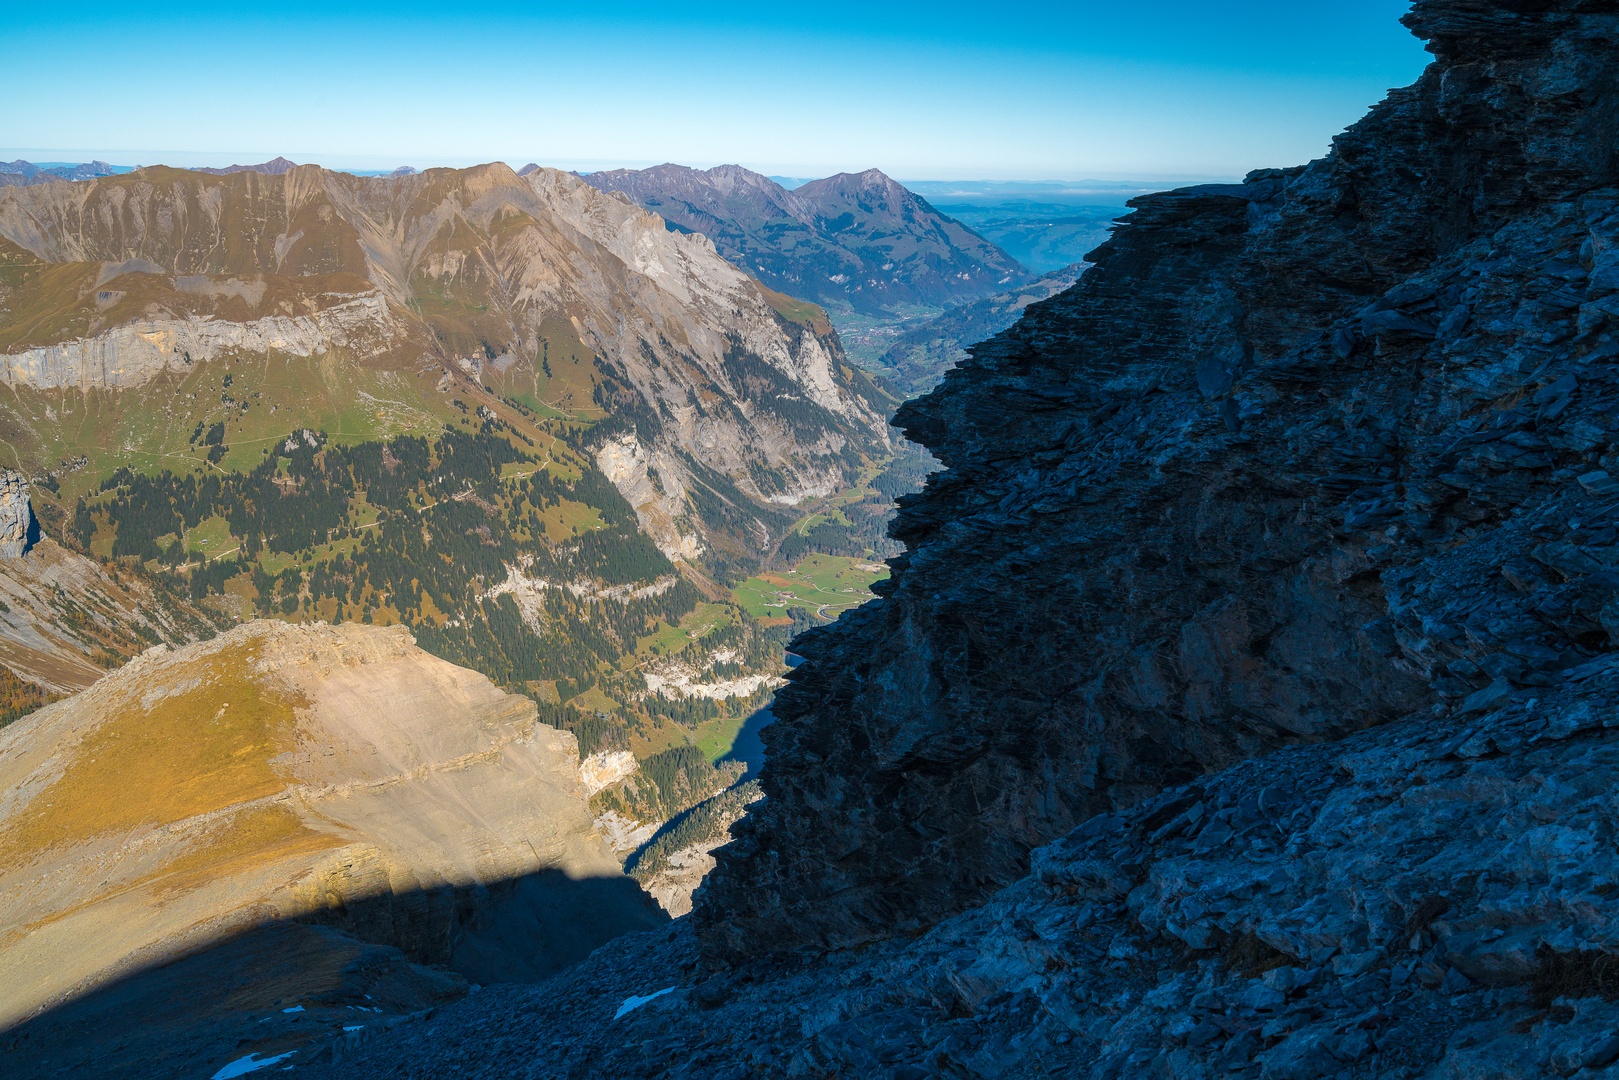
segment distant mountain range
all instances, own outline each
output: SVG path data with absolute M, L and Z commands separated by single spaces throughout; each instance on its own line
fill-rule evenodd
M 232 165 L 224 168 L 198 167 L 188 170 L 213 175 L 230 175 L 243 172 L 252 172 L 268 175 L 283 175 L 298 165 L 281 155 L 268 161 L 252 165 Z M 410 166 L 401 166 L 392 170 L 349 170 L 349 175 L 364 176 L 380 176 L 397 177 L 417 174 L 418 170 Z
M 82 164 L 65 164 L 46 167 L 20 159 L 10 162 L 0 162 L 0 187 L 55 182 L 61 180 L 77 181 L 91 179 L 131 171 L 128 167 L 118 167 L 98 160 Z
M 222 168 L 200 167 L 188 170 L 213 175 L 229 175 L 242 172 L 253 172 L 269 175 L 282 175 L 296 167 L 295 163 L 280 155 L 270 161 L 253 165 L 243 165 L 235 164 Z
M 1003 250 L 876 169 L 806 182 L 790 191 L 770 178 L 733 164 L 702 171 L 668 163 L 648 170 L 609 170 L 582 177 L 597 190 L 620 193 L 664 218 L 672 230 L 701 232 L 712 240 L 721 255 L 776 290 L 827 306 L 833 313 L 850 312 L 886 318 L 920 308 L 953 306 L 1022 285 L 1034 276 Z

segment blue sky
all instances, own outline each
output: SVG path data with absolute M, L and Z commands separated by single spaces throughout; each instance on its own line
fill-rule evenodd
M 572 168 L 737 162 L 770 173 L 810 177 L 877 166 L 897 177 L 1026 179 L 1220 177 L 1319 157 L 1335 134 L 1393 87 L 1411 83 L 1427 61 L 1419 43 L 1397 24 L 1406 0 L 1101 3 L 1079 0 L 998 5 L 983 2 L 658 5 L 635 0 L 607 5 L 487 3 L 475 8 L 410 3 L 205 5 L 15 4 L 0 27 L 0 69 L 8 73 L 0 156 L 64 161 L 99 156 L 118 164 L 227 164 L 275 155 L 347 168 L 458 165 L 497 159 Z

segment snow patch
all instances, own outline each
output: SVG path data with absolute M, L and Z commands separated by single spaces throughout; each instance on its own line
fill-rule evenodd
M 621 1018 L 629 1012 L 663 995 L 673 992 L 679 986 L 672 986 L 643 997 L 632 996 L 624 1001 L 615 1014 L 614 1020 Z
M 256 1052 L 227 1064 L 214 1074 L 211 1080 L 226 1080 L 268 1067 L 293 1056 L 297 1051 L 291 1051 L 273 1057 L 260 1059 Z

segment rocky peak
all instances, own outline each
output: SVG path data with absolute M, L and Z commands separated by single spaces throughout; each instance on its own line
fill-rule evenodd
M 0 470 L 0 558 L 20 558 L 29 548 L 36 528 L 28 494 L 28 483 L 22 475 L 12 470 Z
M 727 258 L 777 291 L 840 308 L 879 313 L 896 304 L 950 305 L 987 296 L 1027 282 L 1032 276 L 1001 249 L 933 208 L 877 170 L 824 178 L 789 191 L 767 177 L 731 164 L 704 171 L 668 164 L 645 170 L 613 170 L 590 174 L 582 179 L 603 191 L 620 191 L 676 227 L 704 233 Z
M 207 167 L 193 168 L 191 171 L 213 175 L 230 175 L 243 172 L 251 172 L 274 176 L 282 175 L 298 167 L 297 164 L 281 156 L 255 165 L 244 165 L 234 164 L 225 168 Z
M 191 990 L 157 1019 L 144 1014 L 126 1057 L 172 1063 L 179 1047 L 263 1039 L 268 1030 L 292 1042 L 321 1038 L 320 1026 L 409 1010 L 466 992 L 467 984 L 538 978 L 578 960 L 607 938 L 667 921 L 620 870 L 594 828 L 574 735 L 537 722 L 534 703 L 420 650 L 401 628 L 257 621 L 176 651 L 158 645 L 79 694 L 48 706 L 0 731 L 0 779 L 11 798 L 0 810 L 0 901 L 13 923 L 32 930 L 0 953 L 0 1023 L 11 1029 L 44 1006 L 67 1006 L 53 1021 L 68 1029 L 124 993 L 141 997 L 169 977 L 150 970 L 183 957 Z M 309 1012 L 299 1029 L 261 993 L 291 975 L 288 1012 Z M 243 986 L 240 996 L 198 994 L 198 986 Z
M 217 175 L 156 167 L 87 184 L 8 188 L 0 198 L 0 258 L 26 269 L 0 283 L 8 308 L 50 313 L 8 331 L 0 379 L 11 386 L 140 389 L 162 374 L 225 358 L 341 356 L 375 370 L 390 370 L 447 398 L 500 384 L 502 396 L 537 393 L 568 412 L 614 416 L 615 426 L 597 428 L 593 450 L 628 444 L 667 456 L 657 467 L 667 495 L 634 504 L 664 549 L 691 553 L 727 544 L 755 553 L 781 512 L 769 508 L 844 485 L 862 448 L 880 451 L 888 439 L 870 382 L 843 364 L 841 347 L 819 310 L 769 292 L 725 260 L 704 237 L 668 231 L 658 218 L 569 174 L 540 168 L 523 175 L 500 162 L 396 177 L 358 177 L 309 165 Z M 727 492 L 701 512 L 686 495 L 701 470 L 715 470 Z M 647 480 L 632 469 L 622 474 L 626 495 Z M 34 423 L 50 423 L 46 405 L 30 405 Z M 39 272 L 41 264 L 58 265 L 60 277 Z M 496 396 L 485 407 L 513 409 Z M 470 377 L 457 389 L 451 371 Z M 716 400 L 737 404 L 712 413 Z

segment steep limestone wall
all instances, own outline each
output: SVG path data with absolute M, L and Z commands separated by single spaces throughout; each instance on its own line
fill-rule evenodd
M 29 499 L 27 480 L 20 474 L 11 470 L 0 470 L 0 558 L 14 559 L 19 558 L 26 552 L 34 525 L 34 519 Z
M 165 370 L 182 371 L 193 362 L 215 359 L 233 352 L 264 354 L 271 352 L 303 357 L 325 353 L 335 348 L 349 348 L 362 357 L 387 350 L 402 333 L 380 293 L 359 297 L 309 316 L 273 316 L 242 322 L 214 318 L 156 319 L 115 327 L 101 334 L 0 355 L 0 377 L 8 386 L 104 388 L 120 389 L 140 387 Z
M 728 964 L 765 952 L 841 946 L 923 928 L 1026 873 L 1029 852 L 1094 814 L 1130 807 L 1164 788 L 1287 746 L 1332 740 L 1404 716 L 1442 718 L 1532 696 L 1613 649 L 1619 557 L 1608 512 L 1619 485 L 1616 301 L 1615 30 L 1611 17 L 1572 0 L 1512 5 L 1426 0 L 1406 18 L 1437 58 L 1414 87 L 1394 92 L 1310 165 L 1142 198 L 1075 288 L 1037 305 L 895 421 L 948 466 L 905 504 L 893 532 L 909 545 L 882 600 L 795 645 L 808 659 L 776 702 L 763 785 L 769 797 L 720 856 L 695 916 L 709 959 Z

